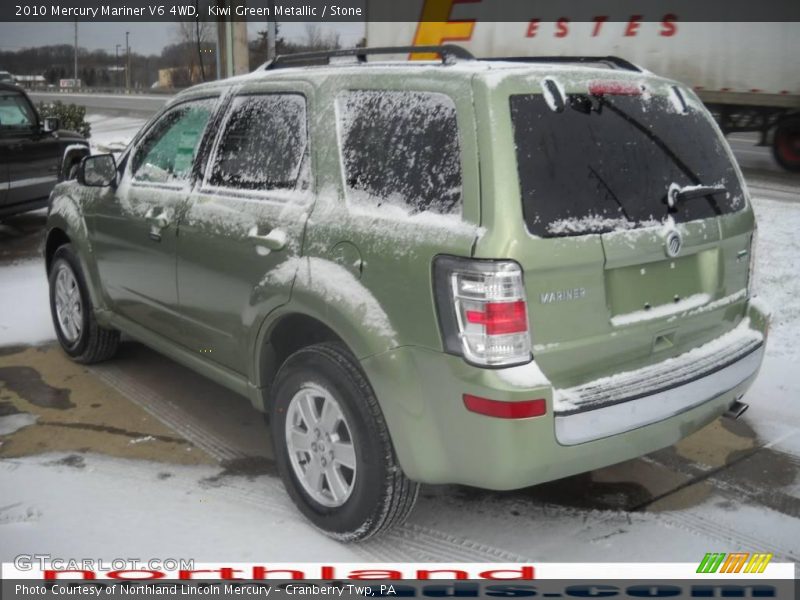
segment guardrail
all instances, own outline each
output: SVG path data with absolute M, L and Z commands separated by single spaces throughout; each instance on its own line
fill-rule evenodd
M 58 93 L 73 94 L 79 93 L 84 94 L 117 94 L 123 96 L 150 95 L 173 95 L 187 88 L 186 87 L 172 88 L 133 88 L 127 91 L 125 88 L 115 87 L 64 87 L 20 86 L 30 93 L 41 93 L 54 94 Z

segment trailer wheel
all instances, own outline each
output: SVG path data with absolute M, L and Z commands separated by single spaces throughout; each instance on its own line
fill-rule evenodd
M 773 155 L 780 166 L 789 171 L 800 172 L 800 117 L 793 117 L 781 121 L 778 125 L 774 135 L 773 146 Z

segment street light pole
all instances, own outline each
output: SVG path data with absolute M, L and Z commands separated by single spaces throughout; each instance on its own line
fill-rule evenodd
M 122 44 L 116 44 L 115 51 L 115 65 L 116 69 L 115 78 L 115 84 L 118 89 L 121 85 L 119 73 L 119 50 Z
M 129 31 L 126 31 L 125 35 L 126 35 L 126 88 L 127 93 L 130 89 L 131 84 L 130 69 L 130 58 Z
M 74 28 L 74 59 L 73 86 L 77 86 L 78 74 L 78 21 L 76 17 Z
M 276 50 L 277 24 L 277 18 L 275 14 L 275 6 L 274 2 L 271 2 L 270 7 L 270 16 L 267 23 L 267 60 L 274 60 L 277 54 Z

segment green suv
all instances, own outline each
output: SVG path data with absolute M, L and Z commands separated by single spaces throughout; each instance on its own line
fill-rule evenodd
M 742 176 L 721 133 L 693 92 L 614 57 L 476 60 L 457 46 L 422 49 L 440 54 L 441 62 L 367 61 L 370 54 L 407 53 L 409 49 L 358 49 L 279 58 L 249 75 L 196 86 L 178 95 L 140 132 L 121 156 L 97 155 L 84 159 L 76 181 L 61 183 L 53 194 L 45 249 L 55 327 L 63 350 L 78 362 L 93 363 L 113 356 L 121 331 L 245 396 L 269 416 L 274 452 L 285 486 L 300 510 L 320 529 L 341 540 L 360 540 L 402 522 L 412 509 L 420 483 L 463 484 L 498 490 L 521 488 L 630 459 L 674 443 L 727 412 L 743 410 L 740 400 L 760 368 L 769 320 L 749 292 L 755 224 Z

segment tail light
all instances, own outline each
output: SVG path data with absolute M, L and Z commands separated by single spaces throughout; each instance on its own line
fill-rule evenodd
M 446 351 L 464 357 L 468 362 L 481 366 L 504 367 L 526 363 L 531 360 L 531 341 L 528 325 L 526 300 L 521 267 L 516 262 L 466 259 L 448 256 L 438 256 L 434 263 L 434 285 L 439 322 Z

